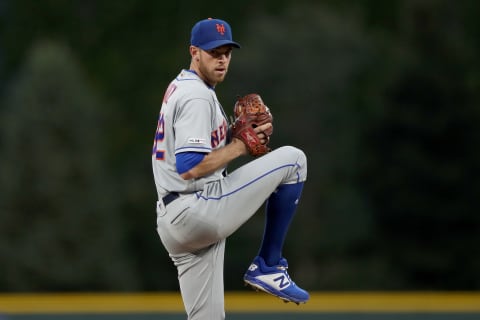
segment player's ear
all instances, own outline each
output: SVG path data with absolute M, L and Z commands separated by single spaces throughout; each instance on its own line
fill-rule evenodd
M 189 50 L 190 52 L 191 57 L 197 61 L 199 61 L 199 55 L 200 49 L 198 47 L 194 46 L 190 46 Z

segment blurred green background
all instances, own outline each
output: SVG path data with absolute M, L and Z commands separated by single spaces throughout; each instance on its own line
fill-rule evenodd
M 188 46 L 191 27 L 200 19 L 212 17 L 228 20 L 242 49 L 234 52 L 227 81 L 217 87 L 217 94 L 227 113 L 231 113 L 236 96 L 252 92 L 260 93 L 275 115 L 275 133 L 271 142 L 273 147 L 289 144 L 302 148 L 309 158 L 309 176 L 298 212 L 290 230 L 284 252 L 296 282 L 310 290 L 480 290 L 479 140 L 480 110 L 480 2 L 475 0 L 451 1 L 444 0 L 274 1 L 247 0 L 222 2 L 133 0 L 111 1 L 85 0 L 0 0 L 0 292 L 93 291 L 139 291 L 178 290 L 176 271 L 156 235 L 155 208 L 156 195 L 150 157 L 157 117 L 165 88 L 181 69 L 189 66 Z M 263 209 L 228 240 L 225 267 L 225 288 L 232 291 L 243 287 L 242 276 L 259 247 L 263 225 Z

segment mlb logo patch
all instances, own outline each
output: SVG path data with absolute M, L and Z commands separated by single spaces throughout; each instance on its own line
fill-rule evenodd
M 193 144 L 205 144 L 205 142 L 206 140 L 202 138 L 189 138 L 188 141 L 188 143 Z

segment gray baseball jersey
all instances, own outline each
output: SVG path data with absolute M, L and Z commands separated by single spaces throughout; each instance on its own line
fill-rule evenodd
M 224 177 L 222 168 L 207 176 L 198 179 L 186 180 L 182 179 L 176 170 L 175 153 L 189 151 L 210 152 L 227 144 L 227 119 L 213 89 L 209 87 L 193 72 L 182 70 L 166 91 L 159 117 L 152 155 L 153 172 L 158 195 L 157 208 L 157 230 L 163 244 L 177 268 L 182 297 L 189 319 L 224 319 L 224 301 L 223 272 L 225 239 L 240 227 L 256 212 L 279 185 L 306 181 L 307 171 L 306 157 L 302 150 L 289 146 L 280 147 L 265 155 L 249 162 Z M 178 192 L 180 197 L 166 205 L 161 198 L 171 192 Z
M 203 185 L 209 181 L 218 180 L 222 175 L 223 168 L 204 178 L 193 180 L 183 180 L 176 171 L 175 156 L 178 153 L 191 151 L 208 153 L 217 148 L 224 146 L 226 142 L 228 127 L 226 117 L 213 89 L 208 87 L 194 72 L 183 70 L 170 84 L 165 94 L 160 112 L 154 144 L 153 157 L 153 167 L 156 186 L 159 193 L 159 198 L 166 193 L 174 191 L 182 193 L 190 193 L 202 189 Z

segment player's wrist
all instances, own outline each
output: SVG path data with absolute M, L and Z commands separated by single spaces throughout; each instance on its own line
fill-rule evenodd
M 239 156 L 247 155 L 248 154 L 248 150 L 246 144 L 241 140 L 235 137 L 232 140 L 232 141 L 229 146 L 231 147 L 233 152 L 236 152 L 236 155 Z

